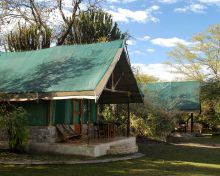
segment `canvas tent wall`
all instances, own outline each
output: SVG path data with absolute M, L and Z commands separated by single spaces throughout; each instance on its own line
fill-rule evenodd
M 187 111 L 191 112 L 196 111 L 200 111 L 200 83 L 197 81 L 186 81 L 184 82 L 163 82 L 149 83 L 140 85 L 141 90 L 145 97 L 145 101 L 151 103 L 155 106 L 164 108 L 169 111 L 175 110 L 178 111 Z
M 51 125 L 62 124 L 67 124 L 71 125 L 80 123 L 79 122 L 79 113 L 75 113 L 72 111 L 79 112 L 80 110 L 79 104 L 80 104 L 79 100 L 65 99 L 67 100 L 55 100 L 51 101 L 52 109 Z M 24 109 L 26 109 L 28 113 L 28 122 L 30 126 L 48 126 L 50 122 L 49 123 L 48 114 L 50 103 L 50 101 L 40 100 L 42 101 L 28 101 L 12 103 L 15 105 L 24 107 Z M 96 105 L 94 100 L 84 100 L 86 99 L 82 100 L 83 104 L 82 109 L 83 107 L 82 116 L 82 124 L 87 124 L 88 118 L 89 117 L 90 123 L 95 123 L 97 119 Z M 73 107 L 73 106 L 73 101 L 75 105 L 75 107 Z M 88 109 L 90 113 L 88 116 Z

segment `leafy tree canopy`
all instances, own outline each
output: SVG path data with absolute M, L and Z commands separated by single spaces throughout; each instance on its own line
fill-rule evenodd
M 159 78 L 156 77 L 152 75 L 144 74 L 141 69 L 141 68 L 137 66 L 133 66 L 132 69 L 133 72 L 138 83 L 144 83 L 155 82 L 159 81 Z
M 220 73 L 220 24 L 215 24 L 217 25 L 210 26 L 205 32 L 199 33 L 192 37 L 192 43 L 188 46 L 178 43 L 176 47 L 171 51 L 168 54 L 169 58 L 170 56 L 170 61 L 166 62 L 166 64 L 167 64 L 174 68 L 176 73 L 184 74 L 188 80 L 197 80 L 202 81 L 210 79 L 219 79 Z

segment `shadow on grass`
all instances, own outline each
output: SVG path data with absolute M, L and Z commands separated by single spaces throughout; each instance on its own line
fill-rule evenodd
M 145 144 L 140 144 L 139 147 L 140 151 L 153 159 L 161 159 L 167 161 L 181 161 L 201 163 L 214 164 L 220 164 L 220 149 L 212 148 L 204 148 L 188 146 L 177 146 L 169 144 L 149 144 L 151 145 Z
M 99 176 L 111 176 L 124 175 L 129 176 L 146 175 L 150 176 L 175 175 L 180 176 L 184 175 L 197 176 L 195 175 L 204 176 L 217 176 L 220 172 L 220 168 L 215 168 L 207 166 L 201 166 L 203 167 L 192 165 L 189 163 L 182 163 L 160 160 L 153 160 L 145 156 L 144 158 L 136 160 L 123 162 L 119 162 L 103 164 L 82 165 L 54 166 L 9 166 L 5 167 L 0 165 L 0 175 L 3 176 L 20 175 L 24 176 L 29 175 L 34 175 L 32 176 L 38 175 L 45 176 L 43 175 L 54 176 L 62 175 L 69 176 L 73 175 L 78 176 L 86 175 Z

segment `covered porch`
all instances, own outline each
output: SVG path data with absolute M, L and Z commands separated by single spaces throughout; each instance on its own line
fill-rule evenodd
M 53 106 L 53 100 L 49 100 L 48 109 L 48 127 L 55 130 L 56 139 L 59 139 L 61 132 L 55 129 L 57 123 L 71 126 L 74 132 L 82 136 L 79 138 L 75 138 L 63 142 L 63 140 L 57 140 L 52 143 L 47 141 L 43 142 L 36 141 L 30 145 L 33 151 L 44 150 L 41 152 L 52 152 L 66 154 L 73 154 L 97 157 L 108 154 L 121 154 L 137 152 L 138 148 L 136 145 L 136 137 L 130 137 L 130 103 L 142 103 L 142 97 L 137 86 L 137 84 L 130 66 L 129 60 L 127 56 L 125 49 L 119 56 L 117 63 L 108 71 L 100 82 L 98 87 L 96 90 L 100 94 L 94 99 L 87 99 L 87 97 L 79 96 L 72 99 L 63 100 L 61 101 L 67 101 L 71 102 L 70 106 L 66 104 L 67 108 L 63 107 L 65 109 L 70 109 L 70 113 L 64 110 L 62 116 L 59 112 L 58 120 L 54 124 L 54 108 L 59 108 L 61 104 L 58 103 L 57 106 Z M 118 126 L 113 122 L 102 122 L 98 112 L 100 111 L 99 107 L 108 104 L 124 104 L 127 110 L 126 115 L 126 121 L 124 125 L 126 125 L 126 133 L 122 134 L 118 132 Z M 70 120 L 63 120 L 67 118 L 70 118 Z M 58 102 L 61 100 L 54 100 Z M 70 115 L 67 117 L 66 114 Z

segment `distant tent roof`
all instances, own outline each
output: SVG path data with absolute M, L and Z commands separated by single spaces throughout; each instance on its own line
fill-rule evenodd
M 186 81 L 184 82 L 163 82 L 153 83 L 143 84 L 140 86 L 142 91 L 145 96 L 145 101 L 151 102 L 154 105 L 159 107 L 163 107 L 168 110 L 190 111 L 200 111 L 200 83 L 197 81 Z
M 109 78 L 119 60 L 127 60 L 127 56 L 124 47 L 124 40 L 118 40 L 112 42 L 81 45 L 71 45 L 59 46 L 41 50 L 24 52 L 4 53 L 0 53 L 0 86 L 1 100 L 19 101 L 23 100 L 42 99 L 53 99 L 73 98 L 74 96 L 94 99 L 98 99 L 106 85 Z M 141 97 L 135 80 L 136 79 L 132 79 L 133 92 L 137 94 L 139 101 Z M 129 63 L 127 67 L 130 67 Z

